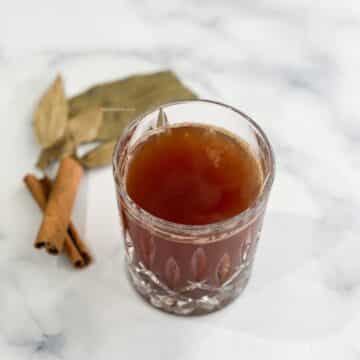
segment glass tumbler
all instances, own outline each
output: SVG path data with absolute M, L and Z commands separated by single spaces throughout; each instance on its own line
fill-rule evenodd
M 118 141 L 113 154 L 113 169 L 122 231 L 125 244 L 127 268 L 130 280 L 137 291 L 155 307 L 168 312 L 182 315 L 207 313 L 220 309 L 240 294 L 246 286 L 249 279 L 267 202 L 274 177 L 274 158 L 270 143 L 262 130 L 255 122 L 242 112 L 228 105 L 208 100 L 190 100 L 165 104 L 138 117 L 127 127 Z M 263 183 L 259 194 L 250 207 L 237 215 L 223 221 L 206 225 L 184 225 L 172 222 L 156 217 L 140 207 L 129 197 L 126 187 L 127 168 L 135 148 L 140 141 L 162 126 L 178 125 L 182 123 L 208 125 L 223 129 L 247 144 L 259 163 L 263 174 Z

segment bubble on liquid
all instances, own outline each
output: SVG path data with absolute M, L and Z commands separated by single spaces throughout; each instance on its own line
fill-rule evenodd
M 214 147 L 207 147 L 206 149 L 206 153 L 208 158 L 214 167 L 217 168 L 219 167 L 223 157 L 223 151 Z
M 211 135 L 216 133 L 217 132 L 214 127 L 208 126 L 210 127 L 206 127 L 206 134 L 210 134 Z

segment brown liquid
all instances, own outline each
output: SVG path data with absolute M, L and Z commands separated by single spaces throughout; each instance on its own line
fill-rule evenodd
M 176 223 L 192 225 L 208 224 L 224 220 L 240 213 L 250 206 L 257 196 L 261 188 L 262 182 L 262 174 L 258 162 L 246 144 L 218 129 L 206 126 L 187 125 L 172 127 L 152 135 L 138 145 L 129 164 L 126 182 L 127 191 L 131 198 L 141 207 L 156 216 Z

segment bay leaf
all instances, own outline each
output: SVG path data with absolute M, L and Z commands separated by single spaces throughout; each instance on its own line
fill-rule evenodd
M 116 144 L 116 139 L 111 141 L 105 142 L 99 145 L 82 156 L 79 160 L 82 165 L 87 168 L 91 168 L 103 166 L 111 164 L 112 160 L 112 156 L 115 144 Z
M 102 121 L 102 109 L 98 107 L 80 113 L 69 119 L 68 124 L 67 131 L 69 135 L 73 139 L 74 143 L 78 145 L 82 143 L 86 143 L 95 140 L 98 134 Z
M 76 151 L 76 146 L 73 140 L 69 137 L 65 137 L 61 139 L 56 143 L 48 148 L 42 149 L 38 158 L 36 165 L 38 168 L 43 170 L 49 166 L 53 161 L 62 159 L 62 158 L 70 155 L 74 155 Z
M 130 121 L 153 107 L 172 101 L 197 98 L 196 94 L 183 85 L 173 72 L 169 71 L 163 71 L 150 74 L 131 76 L 125 79 L 98 85 L 89 89 L 83 93 L 71 98 L 69 102 L 69 112 L 70 116 L 74 116 L 87 109 L 99 106 L 108 109 L 103 115 L 103 120 L 98 133 L 96 140 L 109 140 L 117 138 Z
M 68 103 L 65 95 L 62 78 L 59 74 L 54 81 L 41 98 L 34 112 L 34 131 L 38 142 L 43 148 L 47 148 L 55 144 L 64 134 L 66 126 L 68 114 Z
M 126 127 L 136 116 L 128 111 L 128 114 L 120 114 L 120 111 L 114 111 L 104 111 L 103 121 L 98 133 L 96 140 L 101 140 L 106 141 L 118 138 Z

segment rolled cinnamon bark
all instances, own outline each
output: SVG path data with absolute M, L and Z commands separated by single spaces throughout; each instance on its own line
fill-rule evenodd
M 78 186 L 83 173 L 83 169 L 77 161 L 69 157 L 67 157 L 61 161 L 54 185 L 49 197 L 47 205 L 45 209 L 43 220 L 37 236 L 36 243 L 41 245 L 46 244 L 47 251 L 55 255 L 60 253 L 63 249 L 68 227 L 70 222 L 70 218 L 74 203 Z
M 72 221 L 70 221 L 68 229 L 68 233 L 72 242 L 69 246 L 65 238 L 65 250 L 68 254 L 75 251 L 72 247 L 72 244 L 78 252 L 79 252 L 83 259 L 86 265 L 91 264 L 92 260 L 89 249 L 85 243 L 81 238 L 77 230 Z M 49 195 L 53 185 L 50 179 L 46 176 L 40 180 L 43 184 L 46 189 L 49 189 Z M 47 251 L 49 251 L 47 243 L 46 245 Z
M 74 223 L 70 222 L 68 230 L 68 234 L 69 233 L 73 243 L 76 248 L 84 260 L 85 264 L 85 265 L 89 265 L 92 261 L 92 258 L 89 250 L 87 246 L 81 238 L 76 228 L 73 224 Z M 66 241 L 65 244 L 66 246 Z
M 42 211 L 45 211 L 46 206 L 49 194 L 50 194 L 50 188 L 47 188 L 45 184 L 44 184 L 34 176 L 30 174 L 29 174 L 25 176 L 23 180 L 34 199 Z M 35 248 L 41 248 L 45 246 L 45 242 L 41 241 L 37 241 L 39 240 L 37 238 L 34 244 Z
M 33 175 L 26 175 L 24 178 L 24 182 L 31 193 L 34 199 L 40 208 L 40 209 L 44 211 L 46 207 L 47 200 L 49 196 L 51 189 L 51 183 L 50 179 L 46 178 L 39 180 Z M 81 255 L 79 250 L 75 246 L 73 241 L 69 234 L 66 234 L 65 241 L 64 249 L 70 260 L 75 267 L 81 268 L 86 265 L 85 259 Z M 41 242 L 35 242 L 35 247 L 40 248 L 45 246 L 45 243 Z
M 46 177 L 40 180 L 33 175 L 28 175 L 24 176 L 24 181 L 28 189 L 41 210 L 45 210 L 47 202 L 48 197 L 51 191 L 51 181 Z M 84 256 L 77 247 L 68 230 L 68 234 L 66 234 L 64 247 L 65 251 L 73 265 L 78 268 L 81 268 L 90 263 L 91 257 L 85 245 L 79 237 L 75 240 L 83 244 L 85 249 L 88 253 Z M 40 248 L 46 245 L 43 243 L 39 243 L 35 242 L 35 247 Z M 76 230 L 74 225 L 70 223 L 71 228 Z

